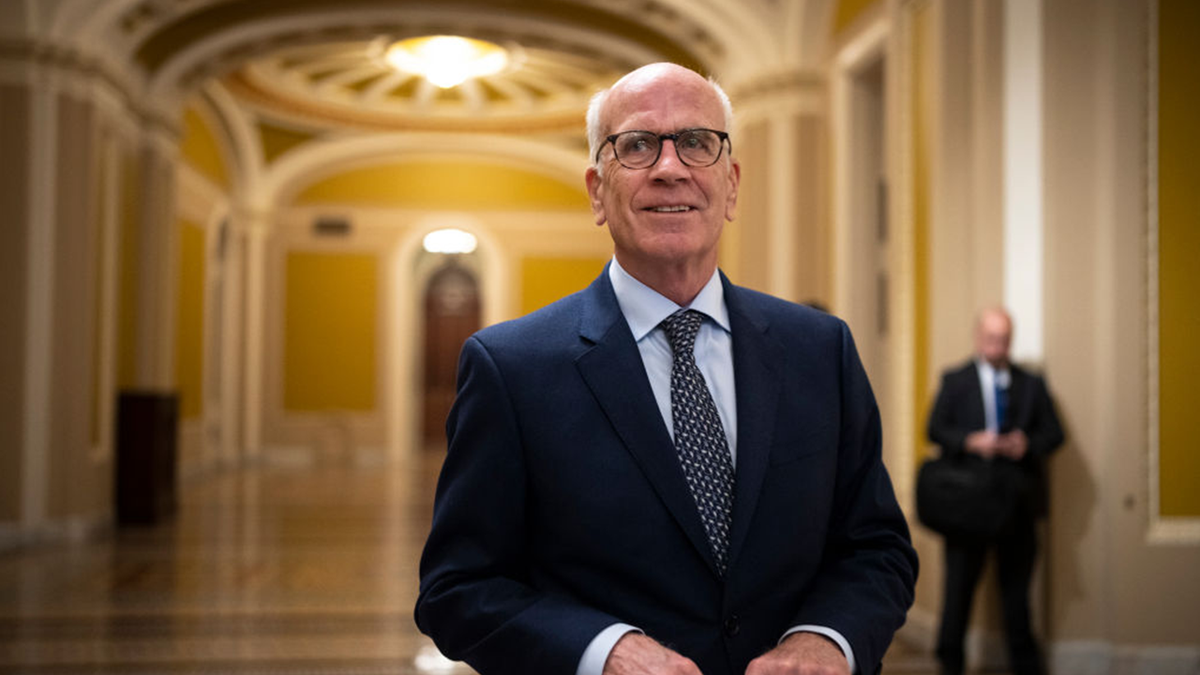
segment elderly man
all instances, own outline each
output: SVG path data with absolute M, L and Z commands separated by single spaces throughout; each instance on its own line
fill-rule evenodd
M 609 226 L 615 257 L 590 287 L 522 319 L 487 328 L 466 342 L 460 362 L 458 397 L 448 421 L 449 450 L 438 487 L 433 525 L 422 559 L 416 621 L 444 653 L 490 675 L 873 673 L 912 601 L 917 562 L 881 456 L 879 412 L 845 324 L 830 315 L 734 286 L 716 268 L 723 222 L 733 219 L 741 173 L 729 139 L 733 110 L 717 84 L 674 64 L 656 64 L 634 71 L 594 98 L 587 117 L 593 163 L 585 177 L 597 224 Z
M 1043 672 L 1039 652 L 1030 626 L 1028 592 L 1036 555 L 1035 519 L 1045 514 L 1046 504 L 1042 461 L 1063 443 L 1064 436 L 1044 380 L 1010 363 L 1009 353 L 1013 321 L 1002 307 L 983 310 L 975 322 L 975 358 L 945 374 L 928 423 L 928 436 L 946 454 L 970 453 L 991 461 L 1011 464 L 1003 475 L 1020 482 L 1012 487 L 1017 500 L 999 536 L 993 541 L 948 537 L 945 541 L 946 570 L 943 611 L 937 649 L 943 675 L 961 675 L 964 669 L 964 638 L 975 590 L 988 549 L 995 547 L 1012 671 L 1017 675 L 1039 675 Z M 992 472 L 1002 468 L 998 465 L 989 465 Z

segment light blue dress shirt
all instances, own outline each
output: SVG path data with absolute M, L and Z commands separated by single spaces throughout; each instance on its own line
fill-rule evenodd
M 670 395 L 670 377 L 673 355 L 664 330 L 658 326 L 661 321 L 682 308 L 627 273 L 614 258 L 608 271 L 619 307 L 629 326 L 642 358 L 655 399 L 667 429 L 673 440 L 674 434 Z M 688 307 L 706 315 L 697 335 L 694 349 L 695 359 L 708 385 L 726 434 L 733 462 L 736 468 L 737 429 L 736 400 L 730 323 L 719 273 L 715 269 L 713 275 Z M 617 622 L 606 628 L 589 643 L 577 668 L 576 675 L 601 675 L 608 656 L 618 640 L 628 632 L 641 632 L 637 627 Z M 781 639 L 800 631 L 819 633 L 833 640 L 847 656 L 853 674 L 857 672 L 852 651 L 847 640 L 836 631 L 822 626 L 803 625 L 792 628 Z
M 1006 389 L 1010 386 L 1011 377 L 1009 369 L 998 370 L 985 360 L 977 357 L 976 363 L 984 406 L 985 420 L 985 428 L 990 431 L 999 433 L 1000 429 L 997 413 L 995 387 Z
M 674 435 L 670 391 L 670 378 L 673 362 L 673 353 L 664 331 L 659 325 L 661 321 L 683 308 L 629 275 L 614 258 L 609 273 L 619 306 L 637 343 L 660 412 L 673 441 Z M 717 408 L 727 439 L 733 462 L 736 467 L 736 402 L 730 325 L 719 274 L 714 270 L 713 275 L 688 307 L 706 315 L 695 340 L 694 353 L 696 362 L 704 377 Z

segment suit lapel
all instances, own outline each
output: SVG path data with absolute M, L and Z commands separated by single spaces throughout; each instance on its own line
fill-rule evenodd
M 737 458 L 733 526 L 730 544 L 730 568 L 735 564 L 752 522 L 768 464 L 773 431 L 778 413 L 780 386 L 776 373 L 785 356 L 784 348 L 767 334 L 768 320 L 748 303 L 742 291 L 733 285 L 722 275 L 731 324 L 737 412 Z
M 637 346 L 616 301 L 606 269 L 586 291 L 580 325 L 580 336 L 592 345 L 576 359 L 576 366 L 618 435 L 670 512 L 705 560 L 713 567 L 711 550 L 694 500 L 687 485 L 667 429 L 658 410 Z
M 1006 430 L 1024 428 L 1027 424 L 1028 410 L 1023 407 L 1028 398 L 1026 395 L 1029 379 L 1023 371 L 1015 366 L 1009 365 L 1010 380 Z

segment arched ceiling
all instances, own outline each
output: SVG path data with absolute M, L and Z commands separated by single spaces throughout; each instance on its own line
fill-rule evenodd
M 239 99 L 263 113 L 308 125 L 323 122 L 379 130 L 440 130 L 494 132 L 537 132 L 579 128 L 582 107 L 592 92 L 627 69 L 611 57 L 589 57 L 541 41 L 536 37 L 496 41 L 507 47 L 516 64 L 500 74 L 474 79 L 448 89 L 440 89 L 423 78 L 395 70 L 382 59 L 382 50 L 393 38 L 388 36 L 299 46 L 285 46 L 247 62 L 221 79 L 224 86 Z M 493 37 L 477 31 L 471 37 Z
M 119 67 L 135 69 L 148 94 L 147 105 L 170 106 L 216 81 L 240 104 L 261 118 L 312 129 L 429 130 L 537 133 L 579 130 L 589 96 L 627 70 L 651 61 L 668 60 L 722 76 L 749 62 L 770 71 L 795 49 L 783 44 L 803 27 L 790 25 L 812 14 L 811 5 L 827 5 L 829 0 L 323 0 L 63 0 L 57 30 L 87 43 Z M 394 71 L 380 60 L 380 46 L 394 40 L 431 34 L 456 34 L 508 45 L 519 57 L 518 67 L 445 91 Z

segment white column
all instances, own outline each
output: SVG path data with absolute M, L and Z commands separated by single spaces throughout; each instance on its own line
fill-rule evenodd
M 97 293 L 97 300 L 100 304 L 99 323 L 95 328 L 98 336 L 100 361 L 96 370 L 99 381 L 97 389 L 100 393 L 97 409 L 100 441 L 93 449 L 93 459 L 108 461 L 114 456 L 113 442 L 115 413 L 116 363 L 118 328 L 120 244 L 121 150 L 118 140 L 111 134 L 104 134 L 100 146 L 100 161 L 104 179 L 100 189 L 104 192 L 100 229 L 100 239 L 102 267 L 101 287 Z
M 174 204 L 175 156 L 177 142 L 169 130 L 151 127 L 140 139 L 139 220 L 138 300 L 136 330 L 137 359 L 136 386 L 162 391 L 172 390 L 175 385 L 174 365 L 176 334 L 176 308 L 178 277 L 178 235 Z
M 1012 314 L 1016 326 L 1012 352 L 1014 360 L 1040 363 L 1044 355 L 1043 337 L 1044 215 L 1042 150 L 1043 108 L 1042 0 L 1006 0 L 1004 15 L 1004 232 L 1004 302 Z
M 796 244 L 795 229 L 798 225 L 795 210 L 795 185 L 797 181 L 812 179 L 795 175 L 795 149 L 797 145 L 794 132 L 796 113 L 789 109 L 783 114 L 770 119 L 770 135 L 772 147 L 768 157 L 771 172 L 768 178 L 772 183 L 769 190 L 770 206 L 770 244 L 768 265 L 771 294 L 798 302 L 794 281 L 794 272 Z
M 810 281 L 818 275 L 811 267 L 797 268 L 808 263 L 798 253 L 814 239 L 824 238 L 824 205 L 808 196 L 821 191 L 813 188 L 825 158 L 813 156 L 814 149 L 804 145 L 807 140 L 801 130 L 802 122 L 809 119 L 824 119 L 828 102 L 824 79 L 802 68 L 778 72 L 766 72 L 729 85 L 738 106 L 733 145 L 735 156 L 746 150 L 742 134 L 766 132 L 766 146 L 742 157 L 743 181 L 753 182 L 768 202 L 764 205 L 748 205 L 743 191 L 738 214 L 739 220 L 750 226 L 750 217 L 765 221 L 753 223 L 755 236 L 765 238 L 764 259 L 750 263 L 757 267 L 750 285 L 761 284 L 764 291 L 785 299 L 798 301 L 819 296 L 822 290 Z M 731 246 L 750 241 L 746 228 L 740 228 Z M 733 257 L 741 262 L 743 255 L 733 249 Z M 824 258 L 824 252 L 814 251 L 814 255 Z
M 47 515 L 51 402 L 54 289 L 54 259 L 56 224 L 56 202 L 58 90 L 54 73 L 35 68 L 31 80 L 31 134 L 29 171 L 30 203 L 28 247 L 28 290 L 26 311 L 25 400 L 25 426 L 22 467 L 21 526 L 27 532 L 44 525 Z
M 218 403 L 220 410 L 220 434 L 218 462 L 220 466 L 235 466 L 240 458 L 241 428 L 245 421 L 241 411 L 246 408 L 241 378 L 243 370 L 245 326 L 247 308 L 244 290 L 245 231 L 234 218 L 226 216 L 224 223 L 220 224 L 223 250 L 221 256 L 221 297 L 216 301 L 220 303 L 221 333 L 212 337 L 220 342 L 219 384 Z
M 244 387 L 243 457 L 248 460 L 258 459 L 262 452 L 262 422 L 265 403 L 262 393 L 265 335 L 265 273 L 267 261 L 267 241 L 269 229 L 269 213 L 264 210 L 252 210 L 241 215 L 246 221 L 245 230 L 246 234 L 244 274 L 245 290 L 244 321 L 245 330 Z

